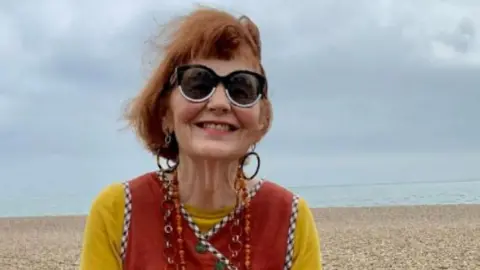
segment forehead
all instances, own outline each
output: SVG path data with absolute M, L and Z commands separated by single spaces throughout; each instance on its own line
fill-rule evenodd
M 210 68 L 215 71 L 218 75 L 223 76 L 235 71 L 242 70 L 246 70 L 254 72 L 258 72 L 257 68 L 254 68 L 252 64 L 245 61 L 233 59 L 234 60 L 228 60 L 206 59 L 200 59 L 191 62 L 191 64 L 198 64 L 206 66 Z

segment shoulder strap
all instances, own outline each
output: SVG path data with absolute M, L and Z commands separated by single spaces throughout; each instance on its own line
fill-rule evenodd
M 287 250 L 285 260 L 284 270 L 290 270 L 292 266 L 293 262 L 294 244 L 296 228 L 296 223 L 298 215 L 298 208 L 299 196 L 295 194 L 293 197 L 292 202 L 292 209 L 290 217 L 288 232 L 287 241 Z
M 264 229 L 259 232 L 262 237 L 268 237 L 265 235 L 273 233 L 277 235 L 271 237 L 278 239 L 278 244 L 281 244 L 275 254 L 277 254 L 279 260 L 276 265 L 277 268 L 282 268 L 285 270 L 290 270 L 293 264 L 294 245 L 298 212 L 299 197 L 291 192 L 291 191 L 277 184 L 270 181 L 265 181 L 258 193 L 252 200 L 252 206 L 257 218 L 266 219 L 264 226 L 276 226 L 266 231 Z
M 149 172 L 130 180 L 123 183 L 124 189 L 124 201 L 125 199 L 124 208 L 124 216 L 123 229 L 121 243 L 121 248 L 120 253 L 122 261 L 125 262 L 127 251 L 128 244 L 129 240 L 129 234 L 131 223 L 132 216 L 134 211 L 133 210 L 132 203 L 134 203 L 132 192 L 141 192 L 147 186 L 150 181 L 156 177 L 156 172 Z M 136 203 L 142 203 L 141 201 Z M 138 200 L 138 193 L 137 198 Z
M 124 196 L 125 202 L 124 211 L 124 215 L 123 230 L 121 242 L 121 253 L 120 253 L 122 261 L 126 260 L 125 259 L 126 252 L 128 241 L 128 236 L 130 224 L 131 215 L 132 207 L 131 193 L 130 189 L 129 182 L 125 182 L 123 183 L 124 189 Z

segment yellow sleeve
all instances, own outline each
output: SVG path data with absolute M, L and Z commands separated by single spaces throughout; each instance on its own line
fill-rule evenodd
M 304 199 L 300 198 L 298 206 L 298 212 L 296 228 L 294 240 L 294 249 L 292 270 L 302 270 L 306 269 L 313 270 L 322 270 L 322 265 L 320 243 L 315 221 L 312 213 L 307 203 Z
M 80 262 L 80 270 L 122 270 L 122 261 L 120 257 L 120 249 L 123 226 L 124 212 L 124 189 L 122 183 L 115 183 L 103 189 L 93 202 L 88 216 L 86 222 L 83 239 L 83 245 Z

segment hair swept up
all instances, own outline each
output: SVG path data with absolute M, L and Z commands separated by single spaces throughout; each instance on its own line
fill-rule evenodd
M 129 125 L 135 132 L 137 136 L 151 153 L 167 159 L 176 159 L 178 155 L 178 144 L 174 138 L 168 147 L 164 147 L 165 135 L 162 125 L 162 119 L 166 112 L 168 95 L 161 95 L 164 88 L 176 66 L 187 63 L 195 59 L 216 59 L 225 60 L 240 59 L 245 60 L 264 73 L 261 63 L 261 49 L 260 34 L 256 25 L 246 16 L 236 18 L 227 12 L 207 7 L 199 7 L 191 13 L 172 20 L 162 27 L 158 39 L 159 43 L 156 47 L 160 52 L 161 57 L 146 84 L 136 97 L 132 99 L 126 108 L 125 117 Z M 265 121 L 265 127 L 264 134 L 270 128 L 272 113 L 271 105 L 269 99 L 262 99 L 261 108 L 262 117 Z

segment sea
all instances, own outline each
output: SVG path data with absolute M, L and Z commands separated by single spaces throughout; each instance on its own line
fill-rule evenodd
M 480 204 L 480 179 L 444 182 L 418 182 L 384 183 L 353 184 L 287 187 L 293 192 L 303 197 L 308 203 L 310 207 L 355 207 L 378 206 L 411 205 L 465 204 Z M 88 213 L 94 194 L 88 195 L 74 193 L 72 194 L 26 197 L 14 197 L 4 196 L 0 197 L 0 217 L 71 215 L 83 215 Z

